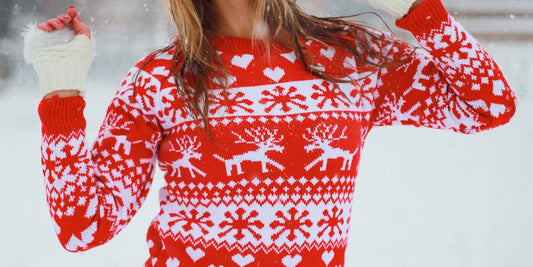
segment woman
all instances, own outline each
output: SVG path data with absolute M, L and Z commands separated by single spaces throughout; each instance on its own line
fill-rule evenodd
M 42 161 L 46 184 L 47 198 L 60 242 L 68 251 L 83 251 L 107 242 L 129 222 L 141 205 L 150 187 L 156 160 L 165 172 L 166 186 L 160 190 L 160 212 L 150 225 L 147 236 L 150 255 L 145 266 L 343 266 L 356 174 L 364 140 L 372 127 L 398 124 L 448 129 L 463 133 L 473 133 L 493 128 L 509 121 L 515 110 L 515 97 L 497 66 L 482 48 L 446 11 L 439 0 L 412 1 L 370 1 L 394 15 L 399 26 L 412 32 L 429 55 L 412 49 L 392 37 L 356 23 L 339 19 L 318 19 L 301 12 L 293 0 L 214 0 L 210 1 L 166 0 L 170 19 L 178 29 L 178 37 L 167 47 L 144 58 L 131 69 L 112 102 L 94 145 L 90 149 L 85 137 L 83 116 L 85 79 L 93 55 L 89 28 L 82 23 L 72 6 L 67 13 L 40 25 L 26 36 L 28 60 L 33 63 L 39 75 L 44 98 L 38 109 L 43 124 Z M 77 34 L 70 42 L 52 39 L 70 27 Z

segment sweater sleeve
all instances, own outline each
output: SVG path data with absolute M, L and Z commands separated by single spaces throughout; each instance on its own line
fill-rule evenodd
M 42 164 L 45 180 L 46 196 L 52 218 L 55 223 L 55 231 L 63 247 L 69 251 L 83 251 L 102 244 L 114 237 L 131 219 L 140 207 L 149 191 L 154 171 L 156 148 L 161 137 L 161 132 L 155 115 L 148 113 L 136 99 L 142 98 L 141 93 L 132 99 L 132 79 L 130 74 L 108 108 L 106 116 L 91 150 L 85 136 L 85 121 L 83 113 L 85 102 L 83 98 L 77 97 L 43 99 L 38 107 L 42 123 Z M 135 88 L 141 92 L 144 88 Z
M 378 74 L 377 90 L 373 120 L 373 126 L 394 125 L 410 125 L 452 130 L 463 133 L 473 133 L 493 128 L 508 122 L 515 112 L 516 98 L 495 62 L 472 36 L 464 30 L 460 24 L 447 13 L 440 0 L 426 0 L 397 22 L 398 26 L 412 32 L 426 52 L 417 50 L 403 63 L 397 66 L 381 69 Z M 397 45 L 388 48 L 389 56 L 401 58 L 413 52 L 408 46 Z

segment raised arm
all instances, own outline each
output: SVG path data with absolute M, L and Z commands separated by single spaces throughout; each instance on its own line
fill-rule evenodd
M 440 0 L 426 0 L 397 22 L 398 26 L 411 31 L 428 53 L 417 52 L 403 64 L 395 67 L 379 70 L 378 89 L 373 117 L 373 125 L 377 126 L 398 124 L 450 129 L 464 133 L 472 133 L 493 128 L 508 122 L 515 112 L 516 98 L 495 62 L 472 36 L 463 29 L 461 25 L 446 12 Z M 391 57 L 404 57 L 413 51 L 407 46 L 398 45 L 386 48 Z
M 86 72 L 84 61 L 77 61 L 85 53 L 82 46 L 74 44 L 80 35 L 77 31 L 74 38 L 68 42 L 58 43 L 47 38 L 53 38 L 56 29 L 49 32 L 41 30 L 38 38 L 45 38 L 39 45 L 29 48 L 29 56 L 39 75 L 44 96 L 39 106 L 39 113 L 42 123 L 42 166 L 44 174 L 47 200 L 59 240 L 67 251 L 82 251 L 104 243 L 117 234 L 131 219 L 143 203 L 151 184 L 154 168 L 156 148 L 162 135 L 158 122 L 152 110 L 147 110 L 140 99 L 143 95 L 143 85 L 137 88 L 137 96 L 132 98 L 133 72 L 129 74 L 109 107 L 95 144 L 91 149 L 85 136 L 84 99 L 78 92 L 83 92 Z M 65 65 L 70 66 L 65 73 L 55 73 Z M 83 36 L 82 41 L 88 41 L 87 37 Z

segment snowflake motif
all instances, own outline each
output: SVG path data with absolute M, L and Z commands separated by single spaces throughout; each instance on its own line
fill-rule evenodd
M 235 230 L 238 232 L 233 236 L 238 240 L 242 240 L 245 236 L 243 233 L 245 230 L 249 232 L 258 240 L 261 238 L 261 235 L 256 232 L 252 227 L 256 227 L 258 229 L 262 229 L 265 225 L 259 220 L 252 221 L 251 219 L 256 217 L 260 214 L 255 210 L 250 213 L 248 217 L 244 218 L 245 211 L 242 207 L 236 210 L 237 217 L 234 217 L 228 210 L 225 214 L 225 217 L 229 219 L 221 222 L 219 225 L 222 228 L 229 226 L 227 230 L 218 234 L 219 237 L 222 237 Z
M 139 76 L 137 80 L 131 85 L 132 87 L 133 93 L 130 98 L 131 103 L 137 104 L 139 99 L 135 96 L 140 96 L 140 100 L 143 108 L 146 109 L 151 107 L 155 107 L 155 99 L 145 94 L 137 94 L 135 87 L 136 88 L 142 88 L 144 92 L 149 92 L 156 93 L 158 90 L 157 86 L 152 82 L 152 77 L 143 77 Z M 129 90 L 125 90 L 119 95 L 123 96 L 127 94 L 130 94 Z
M 329 228 L 328 236 L 333 237 L 336 228 L 340 234 L 341 230 L 340 225 L 344 223 L 344 219 L 339 217 L 341 216 L 340 212 L 337 206 L 335 206 L 332 210 L 330 216 L 330 212 L 327 209 L 323 211 L 324 218 L 320 220 L 319 221 L 317 225 L 321 228 L 323 225 L 323 229 L 318 233 L 318 237 L 321 237 Z
M 163 93 L 162 92 L 160 102 L 161 100 L 162 107 L 163 108 L 158 111 L 158 116 L 163 117 L 169 118 L 171 123 L 176 123 L 178 118 L 180 117 L 184 119 L 188 118 L 188 113 L 183 111 L 183 113 L 180 108 L 176 108 L 176 104 L 177 102 L 175 98 L 178 94 L 177 90 L 170 89 L 172 90 L 164 90 L 168 92 L 169 93 Z
M 419 122 L 419 117 L 413 114 L 415 110 L 417 110 L 422 105 L 419 103 L 414 103 L 411 108 L 405 111 L 407 102 L 401 96 L 396 102 L 394 97 L 386 96 L 384 100 L 385 104 L 381 108 L 380 115 L 377 120 L 385 122 L 385 124 L 389 124 L 396 121 L 401 122 Z
M 217 113 L 222 107 L 226 107 L 229 114 L 233 114 L 238 111 L 234 108 L 236 107 L 240 108 L 249 113 L 253 113 L 253 109 L 246 107 L 252 105 L 254 101 L 248 100 L 250 99 L 242 98 L 246 95 L 242 92 L 237 92 L 234 96 L 232 92 L 223 91 L 218 95 L 210 94 L 210 103 L 215 107 L 211 109 L 210 113 L 213 114 Z
M 54 144 L 50 143 L 43 145 L 42 150 L 42 157 L 41 161 L 43 166 L 44 176 L 50 179 L 58 179 L 58 173 L 71 174 L 75 170 L 80 169 L 76 160 L 62 160 L 65 159 L 69 159 L 78 158 L 85 153 L 82 147 L 76 147 L 70 144 L 63 141 L 60 141 Z
M 75 152 L 74 154 L 72 153 L 75 149 L 76 148 L 70 145 L 70 144 L 66 144 L 63 150 L 61 150 L 65 153 L 66 157 L 64 158 L 69 159 L 75 159 L 80 157 Z M 78 163 L 74 160 L 69 160 L 63 163 L 64 171 L 68 173 L 72 173 L 74 171 L 79 169 L 76 163 Z
M 355 89 L 350 92 L 350 96 L 354 98 L 353 102 L 354 102 L 356 106 L 361 107 L 367 107 L 371 106 L 374 98 L 375 89 L 370 86 L 372 79 L 370 78 L 366 78 L 362 80 L 360 80 L 358 88 Z
M 435 51 L 440 47 L 442 47 L 449 51 L 457 51 L 457 53 L 465 57 L 461 58 L 469 58 L 468 53 L 474 52 L 472 43 L 468 35 L 464 29 L 460 29 L 457 27 L 455 27 L 451 30 L 447 31 L 441 35 L 440 44 L 435 44 Z M 476 58 L 476 56 L 472 54 L 471 58 Z M 438 46 L 443 44 L 443 46 Z
M 52 143 L 44 143 L 42 147 L 42 153 L 41 162 L 43 166 L 44 176 L 49 179 L 53 176 L 55 168 L 58 164 L 58 157 L 65 157 L 57 153 L 62 151 L 65 146 L 65 142 L 58 142 L 54 144 Z
M 337 84 L 333 84 L 323 80 L 321 86 L 317 85 L 313 85 L 313 89 L 317 91 L 310 96 L 317 101 L 318 98 L 322 98 L 322 101 L 317 105 L 319 108 L 323 108 L 327 100 L 330 100 L 333 107 L 338 108 L 340 104 L 337 101 L 343 104 L 347 107 L 349 107 L 349 105 L 346 101 L 344 96 L 340 90 L 339 86 Z
M 169 215 L 173 217 L 177 217 L 177 220 L 170 223 L 169 224 L 170 227 L 174 226 L 177 223 L 181 221 L 186 222 L 182 227 L 185 231 L 189 232 L 193 229 L 193 225 L 196 225 L 201 231 L 204 235 L 210 232 L 205 228 L 210 228 L 214 225 L 212 221 L 207 219 L 212 215 L 208 212 L 204 212 L 201 216 L 197 216 L 200 214 L 196 209 L 192 209 L 188 215 L 186 211 L 182 210 L 178 213 L 170 213 Z
M 262 91 L 262 93 L 265 97 L 258 101 L 262 104 L 266 104 L 269 102 L 273 102 L 266 109 L 265 107 L 265 112 L 270 112 L 273 108 L 279 104 L 282 106 L 281 111 L 287 112 L 291 110 L 290 104 L 296 105 L 302 109 L 308 109 L 308 106 L 298 102 L 304 102 L 306 99 L 304 95 L 298 94 L 293 94 L 298 90 L 293 86 L 289 88 L 287 92 L 285 88 L 278 86 L 273 90 L 274 94 L 267 90 Z
M 295 233 L 297 231 L 301 232 L 302 235 L 307 238 L 310 236 L 310 233 L 304 230 L 303 226 L 309 227 L 313 224 L 310 219 L 303 220 L 303 218 L 308 216 L 309 214 L 308 210 L 303 211 L 299 217 L 296 217 L 299 211 L 293 207 L 287 212 L 290 214 L 290 218 L 285 216 L 282 211 L 277 211 L 276 216 L 282 220 L 276 220 L 271 223 L 270 226 L 273 230 L 279 227 L 283 227 L 279 231 L 272 236 L 272 240 L 276 240 L 286 231 L 290 231 L 287 237 L 289 241 L 293 241 L 297 237 Z

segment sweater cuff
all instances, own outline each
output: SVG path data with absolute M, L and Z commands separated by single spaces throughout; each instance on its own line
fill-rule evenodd
M 434 29 L 438 29 L 443 22 L 447 21 L 449 15 L 442 3 L 441 0 L 425 0 L 420 4 L 411 10 L 405 17 L 401 19 L 396 21 L 396 25 L 401 28 L 409 31 L 416 36 L 424 35 Z
M 68 135 L 69 133 L 81 130 L 85 131 L 86 123 L 83 113 L 85 105 L 85 101 L 82 96 L 67 97 L 61 98 L 57 96 L 53 96 L 55 97 L 42 99 L 39 105 L 38 111 L 42 124 L 42 130 L 43 134 L 61 134 Z

